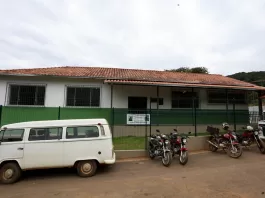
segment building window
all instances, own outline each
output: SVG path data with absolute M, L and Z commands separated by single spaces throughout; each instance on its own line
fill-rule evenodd
M 62 130 L 64 130 L 60 127 L 56 127 L 52 128 L 34 128 L 30 129 L 29 137 L 28 140 L 31 141 L 49 140 L 58 140 L 62 138 Z
M 198 108 L 199 104 L 198 98 L 197 96 L 197 92 L 178 91 L 177 91 L 173 91 L 172 94 L 172 108 L 193 108 L 193 101 L 194 103 L 194 107 Z
M 208 103 L 217 104 L 225 104 L 227 102 L 227 98 L 225 90 L 218 90 L 220 91 L 215 90 L 211 90 L 209 91 L 208 92 Z M 247 100 L 246 99 L 246 93 L 243 91 L 228 91 L 228 103 L 231 104 L 235 103 L 236 104 L 246 104 Z
M 159 104 L 159 105 L 163 105 L 163 98 L 157 98 L 159 99 L 155 98 L 151 98 L 150 101 L 152 103 L 157 103 L 157 99 Z
M 88 138 L 99 137 L 99 130 L 97 126 L 79 126 L 75 127 L 67 127 L 66 132 L 66 137 L 67 139 L 82 138 Z
M 96 87 L 67 87 L 67 91 L 66 106 L 74 106 L 93 107 L 99 107 L 100 105 L 100 88 Z
M 8 104 L 11 105 L 29 105 L 44 106 L 45 94 L 45 86 L 35 85 L 10 85 L 9 88 L 9 100 Z

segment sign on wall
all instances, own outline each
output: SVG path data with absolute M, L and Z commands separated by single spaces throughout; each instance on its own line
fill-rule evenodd
M 130 125 L 145 125 L 150 124 L 150 114 L 127 114 L 127 124 Z

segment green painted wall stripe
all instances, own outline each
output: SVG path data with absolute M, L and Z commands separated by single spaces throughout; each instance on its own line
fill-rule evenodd
M 9 107 L 3 106 L 2 111 L 2 116 L 1 125 L 9 124 L 11 123 L 27 121 L 48 120 L 57 120 L 59 115 L 59 108 L 54 107 Z M 119 125 L 126 125 L 126 114 L 128 113 L 128 109 L 113 109 L 114 113 L 111 108 L 60 108 L 60 119 L 71 119 L 94 118 L 103 118 L 107 119 L 110 124 Z M 146 112 L 151 114 L 151 124 L 161 124 L 165 125 L 182 124 L 187 124 L 189 125 L 194 123 L 194 114 L 192 109 L 181 109 L 179 110 L 173 109 L 171 110 L 153 110 L 150 112 L 148 111 Z M 226 120 L 226 110 L 212 110 L 214 109 L 207 110 L 197 109 L 197 124 L 219 124 L 226 121 L 233 124 L 233 111 L 230 110 L 228 113 L 228 120 Z M 249 121 L 249 115 L 248 110 L 236 110 L 236 124 L 247 124 Z M 137 113 L 143 113 L 142 111 Z

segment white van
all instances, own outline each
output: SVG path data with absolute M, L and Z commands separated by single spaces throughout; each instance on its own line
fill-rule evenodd
M 22 171 L 31 169 L 35 169 L 67 167 L 75 167 L 79 176 L 84 177 L 93 176 L 96 172 L 98 164 L 114 164 L 116 159 L 112 139 L 112 135 L 108 123 L 105 119 L 75 119 L 73 120 L 60 120 L 40 121 L 24 122 L 11 124 L 2 126 L 0 134 L 0 181 L 7 184 L 16 182 L 20 177 Z

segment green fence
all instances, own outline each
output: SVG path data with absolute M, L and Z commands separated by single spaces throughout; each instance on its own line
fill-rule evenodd
M 201 109 L 195 111 L 191 109 L 172 109 L 150 110 L 134 111 L 126 109 L 113 109 L 113 121 L 114 125 L 122 125 L 127 124 L 127 114 L 150 114 L 151 125 L 174 125 L 178 124 L 182 125 L 207 124 L 219 124 L 225 122 L 240 124 L 245 124 L 249 122 L 249 114 L 248 110 L 234 110 L 236 111 L 230 110 L 227 111 L 223 110 Z
M 115 149 L 123 150 L 146 149 L 147 138 L 150 134 L 155 132 L 155 129 L 160 127 L 166 133 L 171 132 L 168 130 L 172 130 L 177 126 L 187 126 L 183 132 L 188 132 L 190 129 L 194 132 L 193 135 L 202 135 L 206 131 L 199 126 L 212 125 L 218 125 L 221 127 L 221 122 L 227 122 L 232 126 L 245 125 L 249 123 L 249 112 L 246 110 L 231 110 L 227 111 L 223 110 L 205 109 L 169 109 L 134 111 L 126 109 L 96 108 L 72 108 L 50 107 L 20 107 L 0 106 L 0 124 L 1 126 L 12 123 L 28 121 L 48 120 L 65 119 L 99 118 L 103 118 L 107 119 L 112 128 L 113 138 Z M 143 124 L 129 124 L 127 118 L 127 114 L 148 114 L 148 120 Z

